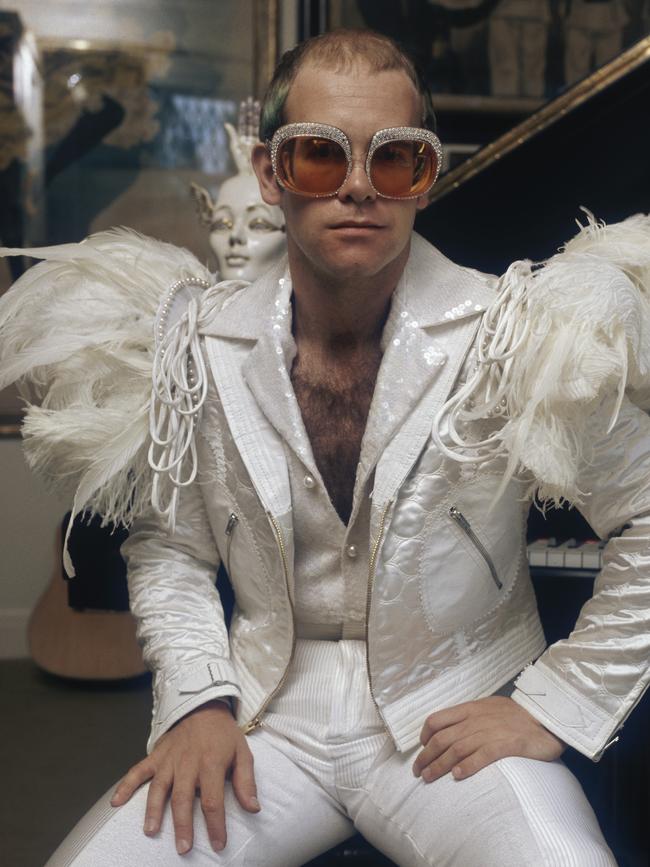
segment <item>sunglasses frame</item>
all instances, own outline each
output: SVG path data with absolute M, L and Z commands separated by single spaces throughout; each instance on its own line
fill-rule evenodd
M 284 125 L 278 128 L 268 144 L 274 177 L 281 188 L 296 195 L 312 198 L 324 198 L 336 196 L 351 174 L 353 164 L 351 144 L 346 134 L 338 128 L 327 124 L 306 122 L 298 122 Z M 431 131 L 424 128 L 410 127 L 394 127 L 377 130 L 373 135 L 366 155 L 365 169 L 369 184 L 375 193 L 382 198 L 397 200 L 413 200 L 427 194 L 438 178 L 443 157 L 442 145 L 437 135 Z M 345 178 L 337 190 L 327 193 L 308 193 L 291 190 L 283 183 L 278 173 L 278 154 L 283 143 L 289 139 L 310 136 L 324 138 L 340 145 L 347 159 L 347 170 Z M 424 141 L 432 147 L 436 155 L 437 161 L 435 175 L 427 188 L 415 195 L 399 196 L 389 196 L 378 191 L 373 184 L 370 173 L 372 158 L 378 148 L 391 141 Z

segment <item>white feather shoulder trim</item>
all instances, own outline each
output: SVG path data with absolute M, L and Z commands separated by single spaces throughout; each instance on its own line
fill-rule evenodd
M 577 505 L 583 500 L 577 479 L 582 460 L 588 459 L 588 424 L 594 411 L 613 394 L 616 398 L 609 426 L 615 423 L 625 391 L 642 408 L 650 407 L 650 216 L 638 215 L 608 226 L 596 222 L 587 212 L 588 222 L 560 252 L 541 265 L 517 260 L 498 281 L 496 298 L 485 314 L 477 336 L 477 368 L 443 406 L 433 423 L 433 436 L 439 448 L 454 459 L 481 463 L 502 455 L 508 459 L 502 489 L 515 474 L 533 474 L 532 488 L 542 500 L 558 505 L 566 500 Z M 501 421 L 484 440 L 476 442 L 467 437 L 473 421 L 487 418 Z
M 94 234 L 80 243 L 28 249 L 0 249 L 0 255 L 25 255 L 46 260 L 29 269 L 0 300 L 0 389 L 15 381 L 29 401 L 23 431 L 27 461 L 56 490 L 74 498 L 73 513 L 99 514 L 104 521 L 127 525 L 151 503 L 173 524 L 179 488 L 191 482 L 197 470 L 193 434 L 205 395 L 206 377 L 198 335 L 202 319 L 213 316 L 228 295 L 247 284 L 232 281 L 215 285 L 215 278 L 190 252 L 122 228 Z

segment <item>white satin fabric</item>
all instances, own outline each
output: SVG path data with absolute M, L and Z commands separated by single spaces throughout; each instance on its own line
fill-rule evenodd
M 427 713 L 489 694 L 526 668 L 512 696 L 563 740 L 593 758 L 598 758 L 646 688 L 650 675 L 649 527 L 641 515 L 650 512 L 650 419 L 633 404 L 625 400 L 615 429 L 607 434 L 608 406 L 593 416 L 579 487 L 587 494 L 585 511 L 595 528 L 605 536 L 631 526 L 607 545 L 606 565 L 593 598 L 568 640 L 546 651 L 527 568 L 525 538 L 528 480 L 512 481 L 495 504 L 503 476 L 503 457 L 479 466 L 443 455 L 431 436 L 431 421 L 448 397 L 473 346 L 480 318 L 494 291 L 491 279 L 453 264 L 423 240 L 414 235 L 410 260 L 396 291 L 384 336 L 384 352 L 357 474 L 352 517 L 340 541 L 342 554 L 352 543 L 369 566 L 366 578 L 368 672 L 380 715 L 398 750 L 412 750 Z M 152 514 L 140 520 L 123 550 L 128 560 L 131 599 L 147 661 L 154 671 L 154 716 L 150 745 L 185 712 L 214 697 L 233 694 L 242 726 L 259 718 L 281 685 L 292 656 L 295 639 L 295 604 L 301 597 L 300 518 L 296 521 L 287 451 L 309 473 L 309 454 L 291 396 L 286 337 L 290 330 L 290 279 L 282 266 L 234 296 L 202 331 L 211 380 L 197 437 L 199 481 L 183 491 L 173 534 Z M 228 559 L 237 604 L 228 637 L 213 582 L 218 559 Z M 474 539 L 451 517 L 460 511 L 473 529 Z M 235 533 L 226 532 L 233 512 L 239 518 Z
M 429 785 L 414 777 L 410 769 L 418 750 L 397 753 L 371 700 L 365 668 L 365 649 L 362 641 L 299 641 L 287 681 L 265 716 L 264 725 L 249 737 L 262 812 L 250 815 L 240 808 L 228 783 L 226 787 L 227 847 L 219 854 L 211 849 L 197 798 L 194 815 L 195 843 L 190 855 L 180 856 L 175 852 L 172 819 L 168 805 L 160 834 L 148 839 L 142 831 L 147 786 L 141 788 L 123 808 L 111 809 L 106 796 L 83 818 L 45 867 L 170 867 L 176 865 L 247 867 L 298 867 L 359 830 L 373 845 L 402 867 L 616 867 L 615 859 L 604 840 L 580 786 L 563 763 L 511 758 L 494 763 L 470 778 L 457 782 L 449 774 Z

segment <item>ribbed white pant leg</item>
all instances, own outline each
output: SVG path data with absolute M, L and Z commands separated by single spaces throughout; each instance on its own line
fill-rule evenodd
M 362 791 L 344 800 L 356 827 L 369 841 L 399 865 L 406 867 L 566 867 L 616 867 L 616 862 L 603 837 L 594 814 L 577 780 L 560 760 L 551 763 L 519 758 L 508 758 L 492 764 L 471 777 L 457 781 L 449 774 L 430 784 L 413 777 L 411 768 L 419 748 L 402 755 L 388 745 L 371 770 Z
M 521 805 L 530 829 L 545 857 L 544 864 L 550 867 L 616 867 L 615 858 L 603 838 L 595 815 L 577 779 L 561 761 L 550 763 L 515 757 L 510 757 L 498 763 L 500 771 L 508 781 Z
M 254 758 L 258 795 L 262 809 L 256 815 L 243 810 L 235 798 L 231 785 L 227 782 L 225 804 L 228 845 L 220 854 L 213 851 L 209 843 L 198 799 L 194 803 L 194 846 L 185 857 L 176 853 L 170 804 L 166 808 L 161 832 L 154 838 L 145 837 L 143 830 L 147 785 L 139 789 L 128 803 L 118 808 L 111 807 L 109 801 L 113 788 L 85 815 L 49 860 L 46 867 L 179 867 L 186 865 L 197 867 L 298 867 L 353 834 L 354 828 L 334 799 L 307 774 L 270 743 L 266 732 L 259 730 L 250 735 L 249 742 Z

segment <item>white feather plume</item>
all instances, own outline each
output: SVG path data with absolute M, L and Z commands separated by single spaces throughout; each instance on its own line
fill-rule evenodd
M 195 353 L 201 322 L 210 320 L 228 294 L 246 284 L 228 282 L 206 290 L 199 304 L 190 302 L 191 329 L 185 312 L 177 331 L 168 322 L 169 346 L 174 346 L 154 372 L 156 345 L 154 334 L 162 300 L 173 283 L 191 277 L 213 284 L 213 277 L 189 252 L 121 228 L 93 235 L 81 243 L 26 250 L 0 249 L 0 255 L 28 255 L 46 260 L 30 269 L 0 300 L 0 389 L 16 380 L 30 400 L 24 426 L 27 460 L 48 482 L 74 497 L 74 511 L 102 515 L 103 521 L 128 524 L 151 502 L 155 478 L 159 486 L 153 500 L 169 502 L 172 522 L 175 493 L 183 483 L 175 451 L 150 461 L 152 401 L 172 395 L 165 408 L 172 425 L 182 425 L 191 395 L 186 378 L 174 360 L 182 347 Z M 486 461 L 503 454 L 508 463 L 502 486 L 516 473 L 532 472 L 540 497 L 555 503 L 582 501 L 577 485 L 578 469 L 585 458 L 586 428 L 591 413 L 612 393 L 619 395 L 612 423 L 625 390 L 640 406 L 650 406 L 650 217 L 638 215 L 611 227 L 598 224 L 589 214 L 589 222 L 564 249 L 541 266 L 516 261 L 499 281 L 497 298 L 485 314 L 478 336 L 478 368 L 447 402 L 434 421 L 433 435 L 441 449 L 457 460 Z M 467 439 L 468 422 L 492 417 L 491 433 L 480 443 Z
M 25 250 L 0 249 L 0 255 L 27 255 L 46 260 L 29 269 L 0 300 L 0 389 L 15 381 L 29 400 L 23 431 L 28 464 L 52 486 L 75 498 L 73 511 L 100 515 L 104 523 L 129 523 L 150 504 L 155 473 L 147 457 L 150 441 L 149 413 L 152 400 L 152 373 L 156 351 L 155 329 L 161 300 L 176 281 L 192 277 L 212 286 L 215 279 L 190 252 L 121 228 L 95 234 L 80 243 Z M 205 307 L 212 316 L 227 283 L 204 293 Z M 163 363 L 161 376 L 168 374 Z
M 576 479 L 583 461 L 588 459 L 588 427 L 592 414 L 615 394 L 609 427 L 615 423 L 624 393 L 644 409 L 650 407 L 650 217 L 641 214 L 609 226 L 599 223 L 587 212 L 588 222 L 564 248 L 541 266 L 524 260 L 513 263 L 498 282 L 496 299 L 486 312 L 478 334 L 478 368 L 444 405 L 434 421 L 433 436 L 440 448 L 454 459 L 483 462 L 502 455 L 508 461 L 501 490 L 515 474 L 532 474 L 539 499 L 558 505 L 566 501 L 579 505 L 583 498 Z M 501 421 L 481 443 L 469 439 L 470 422 L 487 418 Z M 448 428 L 451 441 L 443 441 L 441 430 Z

